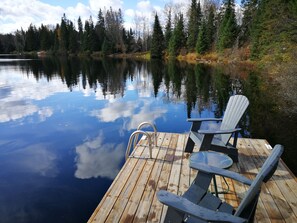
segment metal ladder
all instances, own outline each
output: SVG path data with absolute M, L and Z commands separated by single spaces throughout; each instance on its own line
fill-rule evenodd
M 149 148 L 149 158 L 152 158 L 152 144 L 155 144 L 153 145 L 157 146 L 157 130 L 155 125 L 149 122 L 143 122 L 138 126 L 137 130 L 132 133 L 129 139 L 128 145 L 126 150 L 125 159 L 126 161 L 128 158 L 129 157 L 142 158 L 142 157 L 131 155 L 129 156 L 131 149 L 132 144 L 133 144 L 133 148 L 134 150 L 136 146 L 138 141 L 138 137 L 141 133 L 141 135 L 145 135 L 148 140 Z M 148 132 L 141 130 L 144 126 L 150 126 L 152 127 L 154 131 L 152 134 Z M 154 142 L 152 142 L 151 136 L 152 137 L 154 137 Z

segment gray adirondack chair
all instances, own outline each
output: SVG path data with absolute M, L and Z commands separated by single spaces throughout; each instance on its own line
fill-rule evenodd
M 176 195 L 161 189 L 157 194 L 159 201 L 169 207 L 164 222 L 179 223 L 187 219 L 187 222 L 253 222 L 262 183 L 268 181 L 274 173 L 277 168 L 280 157 L 284 149 L 282 145 L 276 145 L 253 181 L 237 173 L 197 163 L 192 164 L 191 168 L 199 170 L 195 180 L 186 192 L 181 196 Z M 218 175 L 230 178 L 250 186 L 240 204 L 236 210 L 230 205 L 222 201 L 207 190 L 209 186 L 213 175 Z
M 243 95 L 235 95 L 230 97 L 223 118 L 213 118 L 193 119 L 189 119 L 186 121 L 192 122 L 190 133 L 186 145 L 185 152 L 192 152 L 195 144 L 202 150 L 211 150 L 228 154 L 234 162 L 238 162 L 238 151 L 236 148 L 238 133 L 241 129 L 236 127 L 247 108 L 249 104 L 248 99 Z M 200 129 L 202 123 L 207 121 L 221 121 L 220 129 L 216 130 L 206 130 Z M 233 144 L 229 143 L 229 140 L 234 132 L 234 139 Z

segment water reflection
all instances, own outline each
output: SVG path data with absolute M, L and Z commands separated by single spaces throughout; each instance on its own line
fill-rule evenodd
M 7 171 L 11 173 L 16 172 L 20 170 L 24 173 L 34 174 L 38 174 L 42 176 L 50 177 L 54 177 L 58 174 L 58 170 L 56 164 L 57 158 L 56 154 L 52 152 L 48 149 L 46 144 L 39 143 L 23 147 L 19 149 L 7 152 L 4 157 L 2 157 L 1 161 L 1 165 L 5 166 Z
M 76 147 L 76 152 L 77 156 L 75 160 L 77 168 L 75 172 L 75 177 L 82 179 L 88 179 L 93 177 L 97 178 L 98 177 L 105 177 L 110 179 L 114 179 L 121 167 L 120 165 L 123 161 L 125 149 L 124 143 L 117 144 L 113 143 L 104 143 L 104 136 L 102 131 L 98 136 L 92 139 L 88 139 L 82 144 Z
M 247 137 L 266 138 L 270 144 L 283 143 L 286 149 L 284 157 L 294 171 L 296 165 L 292 157 L 296 157 L 296 152 L 293 148 L 296 131 L 296 114 L 289 117 L 279 109 L 279 100 L 270 88 L 278 89 L 262 77 L 259 73 L 245 69 L 200 65 L 192 65 L 175 61 L 155 61 L 147 62 L 124 60 L 100 60 L 69 58 L 34 58 L 30 60 L 7 62 L 0 63 L 0 174 L 1 180 L 0 187 L 5 196 L 0 197 L 0 214 L 3 219 L 20 222 L 86 222 L 88 218 L 111 183 L 124 161 L 124 151 L 130 135 L 142 121 L 149 121 L 155 123 L 159 131 L 184 133 L 189 131 L 190 126 L 185 120 L 190 117 L 222 117 L 230 95 L 241 93 L 246 94 L 250 101 L 248 112 L 240 122 L 241 135 Z M 27 201 L 26 197 L 35 198 Z M 56 216 L 64 216 L 60 220 Z M 58 213 L 54 217 L 51 213 Z M 10 185 L 14 185 L 13 191 Z M 10 216 L 21 216 L 15 218 Z

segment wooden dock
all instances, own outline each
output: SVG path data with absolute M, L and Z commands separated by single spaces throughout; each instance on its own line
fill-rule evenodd
M 183 134 L 167 133 L 158 133 L 157 145 L 153 149 L 153 158 L 149 160 L 149 154 L 147 140 L 142 138 L 134 151 L 134 155 L 143 158 L 129 158 L 106 193 L 90 218 L 88 222 L 163 222 L 168 207 L 162 205 L 157 199 L 156 192 L 162 189 L 181 195 L 185 192 L 196 175 L 195 171 L 189 168 L 189 154 L 184 152 L 187 135 Z M 263 186 L 256 212 L 256 222 L 297 222 L 297 183 L 296 178 L 283 162 L 281 161 L 276 172 L 272 179 Z M 233 165 L 230 170 L 243 174 L 249 178 L 253 179 L 269 154 L 271 147 L 266 140 L 258 139 L 250 139 L 244 138 L 238 140 L 239 158 L 239 162 Z M 226 194 L 220 194 L 221 198 L 232 205 L 236 207 L 247 189 L 246 185 L 227 179 L 230 188 L 230 192 Z M 217 177 L 217 182 L 219 189 L 226 189 L 226 186 L 221 177 Z

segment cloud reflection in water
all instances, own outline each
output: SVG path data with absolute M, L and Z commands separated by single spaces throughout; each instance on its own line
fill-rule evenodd
M 18 72 L 11 70 L 8 71 L 0 70 L 0 123 L 6 122 L 13 121 L 30 116 L 35 114 L 39 115 L 39 121 L 45 121 L 49 117 L 53 115 L 53 109 L 49 107 L 40 107 L 36 105 L 35 101 L 44 99 L 58 92 L 67 92 L 68 90 L 66 86 L 59 80 L 54 79 L 49 82 L 44 78 L 37 81 L 33 76 L 34 75 L 29 74 L 25 77 L 21 75 Z
M 151 103 L 152 105 L 152 100 L 146 99 L 140 99 L 137 101 L 128 101 L 128 102 L 116 100 L 108 103 L 103 109 L 99 110 L 93 110 L 90 115 L 97 117 L 99 121 L 104 122 L 113 122 L 120 118 L 127 118 L 124 123 L 123 130 L 129 130 L 136 129 L 138 125 L 142 122 L 148 121 L 149 122 L 154 123 L 156 119 L 163 116 L 167 111 L 165 108 L 152 108 Z
M 80 145 L 76 147 L 76 154 L 77 152 L 76 163 L 77 169 L 75 173 L 75 177 L 82 179 L 88 179 L 94 177 L 94 178 L 101 177 L 105 177 L 110 179 L 114 179 L 120 169 L 120 164 L 124 157 L 124 143 L 119 144 L 117 145 L 113 143 L 104 143 L 103 133 L 100 133 L 95 139 L 91 139 Z
M 4 155 L 5 159 L 1 161 L 4 166 L 11 171 L 18 171 L 36 174 L 43 176 L 50 177 L 55 177 L 58 173 L 58 169 L 56 165 L 57 158 L 56 154 L 50 151 L 47 147 L 47 145 L 39 143 L 40 144 L 36 144 L 30 145 L 21 149 L 18 149 L 14 151 L 9 152 Z

